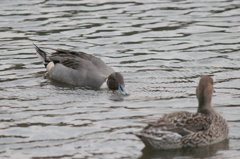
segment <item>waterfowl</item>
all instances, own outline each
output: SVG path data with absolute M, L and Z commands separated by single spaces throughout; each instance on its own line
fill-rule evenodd
M 196 113 L 184 112 L 177 112 L 164 115 L 164 116 L 157 121 L 149 124 L 141 131 L 134 134 L 141 139 L 144 143 L 146 147 L 149 147 L 155 149 L 169 149 L 187 147 L 194 147 L 210 145 L 221 141 L 227 138 L 229 130 L 226 120 L 217 112 L 214 109 L 211 104 L 212 95 L 214 91 L 213 84 L 213 79 L 208 76 L 203 76 L 200 80 L 199 84 L 196 89 L 196 94 L 198 101 L 198 108 Z
M 53 50 L 55 52 L 48 53 L 41 49 L 37 45 L 33 44 L 39 57 L 43 62 L 51 78 L 61 82 L 82 87 L 89 87 L 98 89 L 102 86 L 105 81 L 110 90 L 117 90 L 124 95 L 128 95 L 127 91 L 125 90 L 125 86 L 124 79 L 121 73 L 115 72 L 112 68 L 108 66 L 99 58 L 92 55 L 81 52 L 72 51 L 60 49 L 55 49 L 51 48 L 43 47 L 42 48 Z

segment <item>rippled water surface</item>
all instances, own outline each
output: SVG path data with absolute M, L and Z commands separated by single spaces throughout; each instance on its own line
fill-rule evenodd
M 78 1 L 64 0 L 1 0 L 0 11 L 0 118 L 0 158 L 89 158 L 93 159 L 98 158 L 108 159 L 119 158 L 197 158 L 236 158 L 240 156 L 240 114 L 240 5 L 239 0 L 208 0 L 204 1 L 186 0 L 123 0 L 96 0 L 92 1 L 86 0 Z M 195 95 L 195 89 L 201 75 L 211 75 L 214 80 L 215 91 L 213 101 L 216 110 L 227 119 L 230 129 L 229 140 L 209 147 L 174 151 L 153 151 L 145 149 L 143 143 L 131 133 L 141 130 L 145 125 L 138 121 L 156 119 L 166 113 L 177 111 L 185 111 L 196 112 L 197 102 Z M 127 89 L 132 95 L 123 98 L 110 90 L 97 90 L 85 89 L 62 84 L 45 77 L 45 68 L 36 55 L 32 42 L 40 46 L 75 50 L 79 50 L 99 57 L 109 65 L 124 75 Z

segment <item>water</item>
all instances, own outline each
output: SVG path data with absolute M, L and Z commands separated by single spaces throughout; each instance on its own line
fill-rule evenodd
M 181 1 L 173 0 L 159 1 L 155 0 L 117 1 L 113 0 L 77 1 L 20 0 L 16 1 L 2 0 L 0 7 L 0 104 L 1 121 L 0 126 L 0 158 L 24 158 L 84 158 L 93 159 L 101 158 L 105 159 L 122 158 L 205 158 L 237 158 L 240 154 L 239 150 L 240 146 L 240 118 L 239 114 L 240 92 L 239 56 L 240 50 L 240 5 L 238 0 L 200 1 L 191 0 Z M 157 151 L 147 150 L 141 141 L 130 133 L 141 130 L 145 125 L 138 121 L 156 119 L 166 113 L 177 111 L 186 111 L 195 112 L 197 105 L 195 90 L 201 75 L 211 75 L 214 80 L 215 91 L 213 101 L 216 110 L 227 119 L 230 129 L 229 140 L 209 147 L 174 151 Z M 40 46 L 75 50 L 79 50 L 99 57 L 109 65 L 124 75 L 127 90 L 132 94 L 127 97 L 120 97 L 110 90 L 89 90 L 62 84 L 45 77 L 45 69 L 36 55 L 32 42 Z

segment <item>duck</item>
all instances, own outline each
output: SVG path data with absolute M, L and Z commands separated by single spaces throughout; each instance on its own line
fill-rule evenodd
M 111 67 L 107 66 L 101 59 L 90 54 L 78 51 L 73 51 L 61 49 L 57 49 L 46 47 L 39 47 L 34 44 L 36 52 L 38 57 L 42 60 L 45 67 L 48 73 L 52 79 L 68 84 L 83 87 L 88 87 L 96 89 L 100 89 L 105 82 L 110 90 L 117 90 L 120 94 L 125 95 L 129 95 L 125 88 L 124 78 L 122 74 L 114 71 Z M 48 49 L 52 51 L 51 53 L 45 52 L 42 48 Z
M 176 149 L 186 147 L 197 147 L 211 145 L 227 139 L 229 131 L 228 125 L 226 120 L 214 109 L 211 103 L 212 97 L 214 90 L 213 83 L 213 79 L 209 76 L 202 76 L 196 89 L 196 94 L 198 101 L 198 108 L 196 113 L 192 113 L 185 111 L 169 113 L 164 115 L 158 120 L 150 123 L 139 132 L 134 133 L 137 137 L 141 139 L 147 148 L 156 149 Z

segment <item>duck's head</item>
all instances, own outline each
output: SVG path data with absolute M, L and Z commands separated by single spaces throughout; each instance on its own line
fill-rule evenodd
M 118 90 L 121 94 L 125 95 L 129 95 L 129 94 L 125 89 L 124 79 L 122 75 L 118 72 L 115 72 L 109 75 L 107 80 L 107 84 L 109 88 L 110 89 L 114 90 Z
M 196 90 L 196 94 L 198 99 L 199 105 L 199 107 L 210 107 L 211 105 L 212 95 L 214 91 L 213 83 L 213 79 L 209 76 L 204 76 L 201 78 Z

